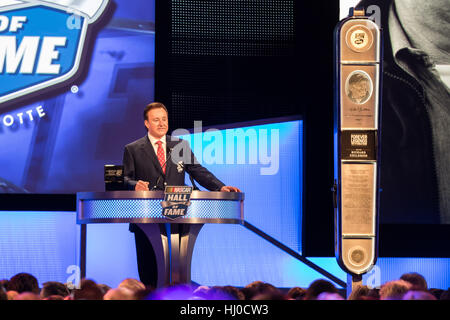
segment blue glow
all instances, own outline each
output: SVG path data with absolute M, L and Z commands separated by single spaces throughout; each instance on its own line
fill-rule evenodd
M 198 133 L 180 137 L 189 141 L 197 159 L 227 185 L 237 186 L 245 193 L 244 216 L 247 221 L 296 251 L 301 252 L 302 155 L 302 154 L 302 120 L 246 127 L 242 131 L 253 137 L 240 141 L 236 138 L 232 149 L 226 139 L 226 130 L 219 130 L 220 134 L 214 133 Z M 283 270 L 292 258 L 285 253 L 241 226 L 209 224 L 203 227 L 196 242 L 192 265 L 192 279 L 198 283 L 210 285 L 230 284 L 238 286 L 243 286 L 255 280 L 267 281 L 277 286 L 292 286 L 295 282 L 295 273 L 275 272 L 273 270 Z M 207 163 L 211 147 L 220 137 L 224 155 L 217 157 L 215 163 Z M 267 138 L 268 157 L 272 157 L 272 162 L 264 160 L 261 156 L 261 140 Z M 250 163 L 250 150 L 255 147 L 258 156 L 254 164 Z M 227 164 L 226 157 L 228 153 L 234 151 L 234 155 Z M 245 157 L 239 158 L 239 150 L 245 150 Z M 265 169 L 273 175 L 263 175 Z M 244 163 L 239 163 L 239 159 L 245 158 Z M 279 139 L 271 140 L 278 134 Z M 275 159 L 279 154 L 278 165 Z M 210 139 L 213 134 L 217 139 Z M 186 183 L 191 184 L 187 178 Z
M 127 278 L 132 278 L 139 279 L 137 267 L 136 253 L 134 235 L 128 229 L 130 224 L 117 223 L 119 224 L 91 224 L 87 225 L 87 243 L 86 266 L 86 277 L 99 283 L 103 283 L 113 287 L 117 287 L 121 281 Z
M 26 272 L 35 276 L 38 280 L 40 285 L 48 281 L 59 281 L 65 283 L 71 274 L 66 272 L 68 267 L 78 264 L 79 240 L 79 227 L 76 223 L 76 217 L 75 212 L 0 212 L 0 279 L 8 279 L 17 273 Z

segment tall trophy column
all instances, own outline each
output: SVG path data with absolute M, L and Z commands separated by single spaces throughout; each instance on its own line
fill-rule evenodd
M 376 262 L 377 253 L 379 162 L 380 120 L 380 101 L 381 83 L 380 74 L 382 57 L 381 50 L 381 33 L 379 27 L 365 16 L 364 10 L 351 8 L 349 17 L 341 21 L 335 29 L 335 85 L 334 134 L 335 220 L 335 250 L 339 265 L 352 277 L 352 287 L 362 282 L 362 275 L 370 270 Z

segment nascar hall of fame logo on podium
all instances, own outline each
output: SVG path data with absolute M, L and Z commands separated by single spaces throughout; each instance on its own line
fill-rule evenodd
M 78 71 L 89 26 L 101 16 L 110 0 L 0 0 L 0 105 L 8 101 L 42 90 L 71 79 Z
M 188 207 L 190 204 L 190 198 L 193 188 L 186 186 L 166 186 L 164 193 L 164 201 L 162 201 L 161 205 L 163 209 L 162 215 L 167 218 L 172 219 L 178 218 L 186 215 Z

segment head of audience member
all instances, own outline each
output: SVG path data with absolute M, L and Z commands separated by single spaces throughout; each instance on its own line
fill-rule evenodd
M 22 292 L 24 293 L 20 293 L 14 297 L 14 300 L 41 300 L 39 295 L 32 292 Z
M 0 286 L 0 301 L 3 300 L 8 300 L 7 292 L 5 288 L 1 283 Z
M 371 301 L 375 300 L 379 300 L 379 298 L 375 298 L 370 296 L 362 296 L 357 300 Z
M 106 300 L 133 300 L 135 299 L 134 292 L 124 287 L 120 287 L 115 289 L 111 289 L 104 295 L 103 299 Z
M 450 300 L 450 288 L 446 289 L 448 290 L 442 292 L 439 298 L 439 300 Z
M 70 296 L 62 297 L 64 296 L 56 295 L 53 295 L 49 296 L 41 300 L 65 300 L 66 297 L 69 298 Z
M 100 289 L 102 292 L 103 296 L 111 289 L 112 289 L 111 287 L 105 284 L 97 284 L 97 285 Z
M 412 286 L 410 283 L 403 280 L 396 280 L 388 282 L 381 286 L 380 293 L 380 300 L 401 300 L 406 292 L 410 290 Z
M 427 291 L 431 294 L 436 297 L 437 300 L 441 300 L 441 295 L 443 294 L 444 290 L 442 289 L 435 288 L 431 288 Z
M 258 286 L 260 286 L 264 283 L 261 281 L 255 281 L 250 283 L 240 290 L 244 294 L 245 300 L 251 300 L 251 298 L 257 294 L 257 290 Z
M 378 288 L 373 288 L 371 289 L 370 289 L 367 295 L 367 299 L 368 298 L 371 300 L 380 300 L 380 293 L 379 295 L 380 289 Z
M 287 296 L 288 299 L 297 300 L 303 300 L 306 294 L 306 289 L 298 287 L 293 287 L 288 291 Z
M 12 291 L 7 291 L 7 300 L 14 300 L 17 295 L 18 295 L 20 294 L 16 291 L 10 290 Z
M 70 294 L 68 289 L 65 284 L 59 282 L 49 281 L 51 282 L 46 282 L 44 283 L 40 293 L 41 298 L 47 298 L 51 296 L 58 296 L 65 297 L 69 295 Z
M 136 301 L 137 300 L 146 300 L 148 296 L 150 296 L 155 290 L 154 288 L 150 286 L 146 286 L 146 289 L 137 291 L 134 293 Z
M 323 292 L 317 296 L 316 300 L 344 300 L 344 298 L 340 295 L 337 293 Z
M 278 290 L 276 291 L 271 291 L 265 292 L 258 294 L 251 299 L 252 300 L 286 300 L 286 296 L 280 291 Z
M 0 281 L 0 287 L 6 288 L 4 289 L 7 290 L 9 280 L 5 279 L 1 280 Z
M 362 297 L 366 297 L 370 294 L 369 293 L 370 290 L 368 286 L 360 285 L 358 285 L 351 293 L 349 297 L 348 296 L 348 300 L 361 300 Z
M 14 276 L 9 280 L 8 285 L 8 291 L 15 291 L 19 293 L 28 292 L 39 294 L 40 291 L 37 279 L 32 275 L 27 273 L 19 273 Z
M 87 279 L 83 279 L 80 283 L 80 288 L 73 291 L 73 299 L 76 300 L 102 300 L 103 298 L 103 293 L 102 291 L 97 285 L 94 281 Z
M 424 291 L 411 290 L 407 292 L 406 292 L 403 297 L 402 300 L 437 300 L 435 296 L 434 296 L 428 292 Z
M 255 281 L 245 286 L 241 291 L 244 295 L 245 296 L 245 300 L 252 300 L 256 297 L 261 295 L 268 296 L 275 296 L 280 294 L 279 290 L 271 284 L 260 281 Z
M 130 278 L 128 278 L 124 280 L 119 284 L 118 288 L 125 288 L 133 292 L 136 292 L 147 289 L 146 288 L 146 287 L 143 283 L 136 279 Z
M 412 285 L 411 290 L 424 291 L 428 290 L 427 283 L 424 277 L 418 273 L 404 273 L 400 278 L 400 279 L 408 282 Z
M 336 287 L 329 281 L 323 279 L 319 279 L 312 282 L 306 291 L 305 300 L 316 300 L 319 295 L 324 292 L 333 293 L 338 293 L 338 291 Z

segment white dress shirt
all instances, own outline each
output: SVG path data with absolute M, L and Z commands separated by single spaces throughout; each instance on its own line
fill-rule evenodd
M 166 141 L 166 135 L 159 139 L 152 136 L 148 132 L 148 137 L 154 149 L 156 157 L 158 148 L 157 142 L 160 141 L 162 142 L 162 146 L 164 154 L 164 158 L 166 162 L 167 158 L 166 151 L 167 148 Z

